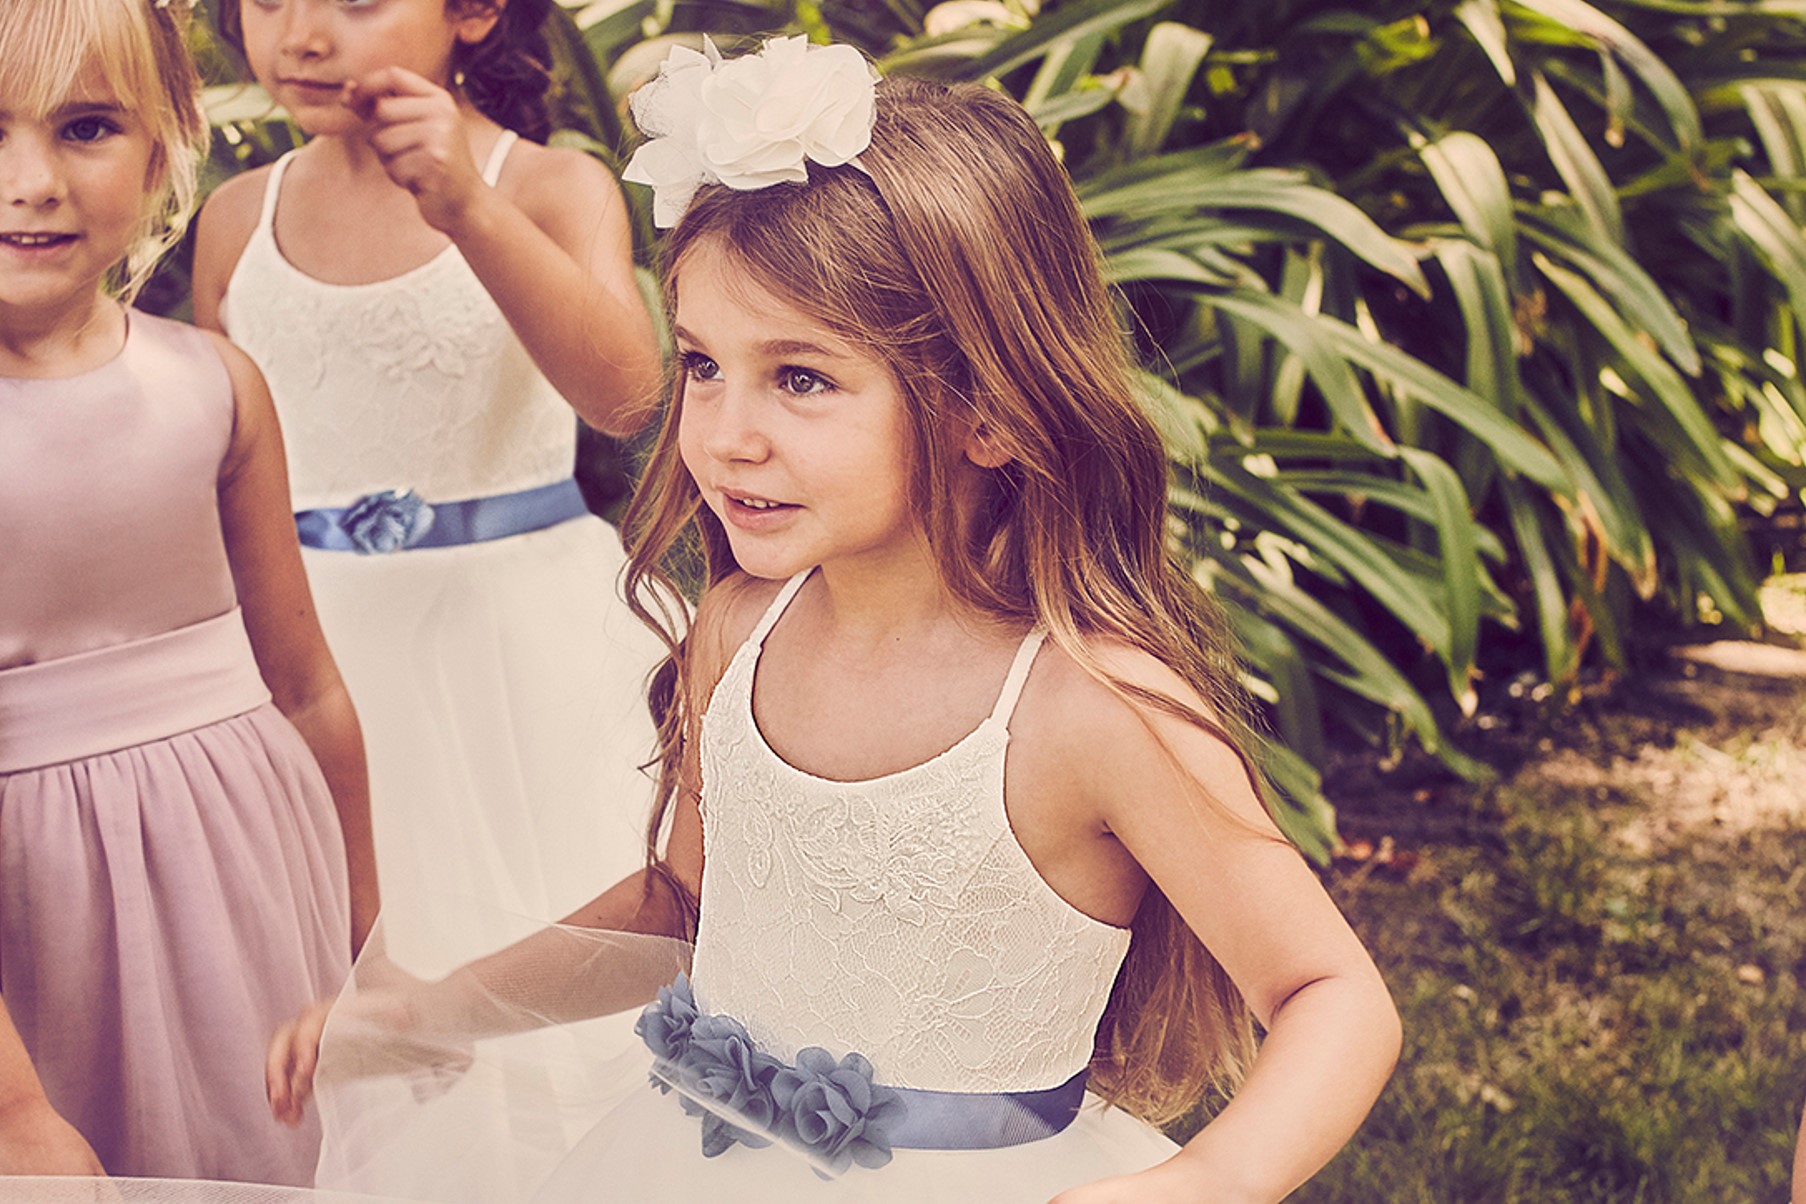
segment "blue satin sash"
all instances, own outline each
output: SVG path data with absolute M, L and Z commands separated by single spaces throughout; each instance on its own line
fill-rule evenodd
M 428 504 L 407 490 L 367 495 L 345 507 L 310 509 L 295 513 L 298 538 L 303 546 L 320 550 L 381 554 L 418 548 L 438 548 L 495 540 L 550 527 L 589 513 L 575 479 L 567 478 L 553 484 L 512 493 Z
M 1082 1070 L 1060 1085 L 1039 1091 L 996 1093 L 969 1093 L 890 1087 L 906 1104 L 907 1110 L 891 1134 L 892 1149 L 968 1150 L 998 1148 L 1026 1143 L 1055 1135 L 1071 1125 L 1084 1098 L 1089 1071 Z

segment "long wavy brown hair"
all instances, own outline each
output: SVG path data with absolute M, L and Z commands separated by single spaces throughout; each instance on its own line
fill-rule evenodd
M 1035 123 L 1015 101 L 985 88 L 894 78 L 880 82 L 874 138 L 856 167 L 810 168 L 810 182 L 742 193 L 714 185 L 700 191 L 664 245 L 666 302 L 673 309 L 687 255 L 726 255 L 760 284 L 839 337 L 882 358 L 901 391 L 910 421 L 912 489 L 943 584 L 959 600 L 997 618 L 1046 628 L 1059 648 L 1137 707 L 1178 717 L 1244 751 L 1252 739 L 1223 622 L 1213 603 L 1169 556 L 1166 535 L 1167 462 L 1160 438 L 1139 403 L 1125 344 L 1071 185 Z M 1091 1084 L 1108 1099 L 1158 1124 L 1186 1113 L 1211 1086 L 1232 1088 L 1253 1052 L 1252 1022 L 1239 991 L 1157 888 L 1150 885 L 1133 923 L 1131 947 L 1097 1036 Z M 667 641 L 671 656 L 652 681 L 665 783 L 648 842 L 654 848 L 674 794 L 684 735 L 695 719 L 682 689 L 681 577 L 716 583 L 737 568 L 719 522 L 701 502 L 676 448 L 682 379 L 627 518 L 630 600 Z M 1009 462 L 985 476 L 976 506 L 950 505 L 958 453 L 948 424 L 976 418 Z M 1178 673 L 1204 703 L 1200 708 L 1124 681 L 1105 670 L 1095 649 L 1106 641 L 1139 649 Z

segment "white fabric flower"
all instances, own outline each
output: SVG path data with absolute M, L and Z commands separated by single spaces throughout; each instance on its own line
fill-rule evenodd
M 745 192 L 784 182 L 806 182 L 808 160 L 827 167 L 850 163 L 869 145 L 875 114 L 875 74 L 865 58 L 851 45 L 816 46 L 799 36 L 770 40 L 756 53 L 725 61 L 706 37 L 702 53 L 679 47 L 662 63 L 659 76 L 635 94 L 630 105 L 637 125 L 652 138 L 629 161 L 622 178 L 654 188 L 654 221 L 662 229 L 676 224 L 699 186 L 717 182 Z

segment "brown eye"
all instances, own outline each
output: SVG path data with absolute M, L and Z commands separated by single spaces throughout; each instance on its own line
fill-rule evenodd
M 814 395 L 829 391 L 834 387 L 827 379 L 812 371 L 801 368 L 785 368 L 780 373 L 780 385 L 785 391 L 802 396 Z

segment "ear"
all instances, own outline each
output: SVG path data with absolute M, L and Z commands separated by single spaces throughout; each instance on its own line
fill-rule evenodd
M 459 42 L 469 45 L 480 43 L 489 35 L 501 18 L 507 0 L 450 0 L 452 22 L 455 36 Z
M 1012 457 L 1002 445 L 994 430 L 981 419 L 975 422 L 964 438 L 963 452 L 967 460 L 982 469 L 998 469 L 1011 462 Z

